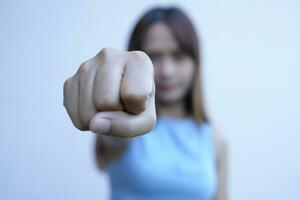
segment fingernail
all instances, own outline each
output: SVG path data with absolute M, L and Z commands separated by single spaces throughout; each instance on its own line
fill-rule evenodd
M 93 118 L 91 121 L 89 126 L 90 130 L 91 131 L 98 134 L 107 134 L 110 128 L 110 124 L 111 124 L 110 120 L 103 118 Z

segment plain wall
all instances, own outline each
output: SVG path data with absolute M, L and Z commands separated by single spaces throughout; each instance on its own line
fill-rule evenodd
M 94 134 L 87 132 L 82 133 L 74 128 L 63 106 L 62 89 L 64 80 L 75 73 L 80 63 L 92 57 L 103 47 L 125 48 L 130 31 L 134 23 L 142 12 L 162 1 L 59 1 L 24 0 L 26 1 L 0 1 L 0 64 L 0 111 L 1 132 L 0 145 L 0 199 L 25 200 L 33 200 L 37 199 L 52 200 L 108 199 L 109 193 L 106 175 L 97 170 L 93 156 Z M 229 149 L 229 192 L 231 200 L 267 200 L 300 199 L 299 187 L 300 177 L 300 135 L 300 60 L 300 5 L 299 1 L 255 1 L 164 1 L 163 5 L 174 3 L 183 7 L 192 17 L 202 38 L 203 56 L 203 76 L 206 104 L 212 121 L 217 124 L 227 141 Z

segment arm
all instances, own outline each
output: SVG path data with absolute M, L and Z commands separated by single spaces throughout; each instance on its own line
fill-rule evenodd
M 96 161 L 98 166 L 101 170 L 105 170 L 106 167 L 109 162 L 116 160 L 121 157 L 123 153 L 126 149 L 128 145 L 129 139 L 130 138 L 124 138 L 109 136 L 102 135 L 98 135 L 96 139 L 95 147 L 95 151 Z
M 216 154 L 217 164 L 218 182 L 218 186 L 216 195 L 215 200 L 226 200 L 227 198 L 227 172 L 227 146 L 223 138 L 222 139 L 217 131 L 213 131 L 215 132 L 214 135 Z

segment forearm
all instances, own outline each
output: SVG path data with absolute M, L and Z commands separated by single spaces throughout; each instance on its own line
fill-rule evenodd
M 223 140 L 218 146 L 217 170 L 219 182 L 218 180 L 218 187 L 217 194 L 215 200 L 227 200 L 227 174 L 228 176 L 227 167 L 227 149 L 225 144 Z
M 112 161 L 116 160 L 123 154 L 126 149 L 128 145 L 129 139 L 127 138 L 111 137 L 113 136 L 98 135 L 96 140 L 96 144 L 95 153 L 98 166 L 102 169 L 106 169 L 105 168 L 110 161 Z

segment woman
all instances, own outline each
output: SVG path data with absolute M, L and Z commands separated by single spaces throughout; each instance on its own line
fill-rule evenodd
M 96 145 L 96 155 L 99 166 L 109 174 L 111 186 L 111 198 L 117 200 L 128 199 L 132 200 L 139 199 L 188 199 L 209 200 L 214 199 L 221 200 L 225 199 L 225 154 L 224 143 L 217 137 L 208 119 L 203 106 L 203 97 L 201 91 L 199 45 L 196 32 L 189 18 L 180 9 L 173 7 L 169 8 L 155 8 L 145 13 L 135 26 L 129 41 L 128 51 L 142 50 L 151 58 L 154 67 L 156 91 L 155 98 L 156 110 L 158 118 L 155 128 L 148 134 L 128 139 L 116 138 L 109 136 L 98 135 Z

